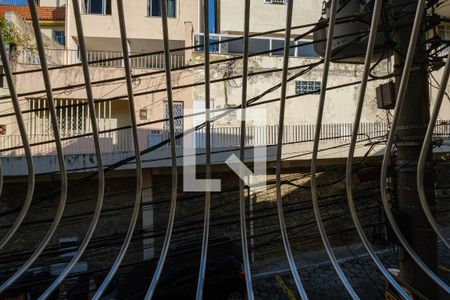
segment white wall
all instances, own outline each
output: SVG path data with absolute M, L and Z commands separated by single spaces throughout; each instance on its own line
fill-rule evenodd
M 40 0 L 40 6 L 58 7 L 61 7 L 66 5 L 66 0 Z
M 353 123 L 359 91 L 359 84 L 348 87 L 327 91 L 323 123 L 327 124 L 334 123 Z M 286 125 L 309 124 L 315 124 L 318 109 L 319 95 L 307 95 L 287 100 L 286 104 L 285 121 Z M 215 108 L 224 106 L 226 99 L 231 107 L 241 104 L 241 91 L 242 81 L 237 79 L 227 82 L 211 83 L 211 97 L 214 101 Z M 328 87 L 354 82 L 361 80 L 362 65 L 331 64 L 328 80 Z M 367 89 L 364 109 L 361 122 L 386 122 L 388 112 L 377 108 L 375 87 L 387 81 L 370 81 Z M 248 82 L 248 100 L 258 95 L 281 82 L 281 71 L 262 75 L 250 76 Z M 249 72 L 255 72 L 277 68 L 282 69 L 282 57 L 259 56 L 250 59 Z M 309 72 L 288 83 L 287 88 L 287 96 L 295 95 L 295 80 L 316 81 L 321 81 L 323 69 L 321 65 Z M 279 101 L 257 107 L 267 109 L 267 125 L 277 125 L 279 117 Z M 211 65 L 212 80 L 224 77 L 224 73 L 227 68 L 225 64 L 219 65 Z M 289 67 L 305 65 L 317 61 L 313 59 L 291 58 Z M 445 99 L 440 114 L 440 119 L 450 119 L 450 102 Z M 242 74 L 242 62 L 238 60 L 233 67 L 227 70 L 231 76 Z M 193 99 L 200 100 L 204 99 L 204 86 L 194 87 Z M 260 101 L 280 98 L 280 88 L 264 96 Z M 194 73 L 194 82 L 204 81 L 203 72 L 198 68 Z M 197 55 L 195 62 L 201 62 L 203 59 L 202 55 Z M 436 78 L 441 78 L 442 70 L 434 74 Z M 288 77 L 292 76 L 299 71 L 291 70 Z M 382 68 L 379 74 L 385 74 L 386 69 Z
M 270 4 L 264 3 L 264 0 L 251 0 L 250 25 L 250 32 L 263 32 L 276 29 L 281 29 L 286 27 L 286 17 L 287 5 L 277 4 Z M 244 1 L 240 0 L 220 0 L 220 29 L 222 33 L 231 33 L 242 32 L 244 27 Z M 316 0 L 294 0 L 294 6 L 292 26 L 306 24 L 315 22 L 320 18 L 321 14 L 322 1 Z M 294 33 L 304 32 L 306 30 L 299 30 Z
M 148 0 L 134 0 L 132 1 L 124 1 L 124 7 L 127 30 L 127 34 L 133 51 L 133 44 L 143 47 L 142 44 L 146 44 L 148 49 L 152 49 L 152 43 L 157 43 L 158 47 L 162 50 L 162 23 L 160 17 L 148 17 Z M 82 15 L 82 20 L 84 28 L 84 33 L 87 39 L 87 46 L 91 49 L 100 50 L 103 46 L 103 50 L 120 50 L 120 34 L 116 0 L 112 2 L 112 15 L 104 15 L 86 14 Z M 177 0 L 177 14 L 176 18 L 168 18 L 169 36 L 172 41 L 185 41 L 185 22 L 192 22 L 194 28 L 194 32 L 198 32 L 199 16 L 199 6 L 200 0 Z M 68 2 L 66 13 L 66 35 L 76 37 L 76 31 L 72 3 Z M 71 50 L 76 48 L 75 40 L 70 39 L 68 46 Z

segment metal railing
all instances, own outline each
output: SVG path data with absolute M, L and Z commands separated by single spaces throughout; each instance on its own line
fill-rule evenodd
M 102 143 L 102 153 L 109 153 L 129 151 L 133 151 L 133 143 L 129 129 L 99 135 Z M 246 127 L 246 138 L 245 145 L 250 146 L 275 145 L 277 140 L 278 125 L 261 127 Z M 238 147 L 240 143 L 240 127 L 211 127 L 211 146 L 215 148 Z M 284 125 L 283 143 L 288 144 L 314 141 L 315 125 L 303 124 L 301 125 Z M 353 125 L 349 123 L 339 123 L 337 124 L 323 124 L 320 133 L 320 139 L 324 142 L 333 142 L 350 141 Z M 377 139 L 387 135 L 389 131 L 388 123 L 360 123 L 358 140 Z M 63 141 L 65 155 L 78 154 L 87 154 L 94 153 L 93 145 L 90 137 L 84 137 Z M 153 146 L 167 139 L 169 134 L 166 130 L 139 129 L 139 143 L 143 149 Z M 0 137 L 0 151 L 22 145 L 20 135 L 5 135 Z M 443 138 L 450 137 L 450 121 L 438 121 L 434 131 L 435 138 Z M 33 155 L 51 155 L 55 153 L 55 147 L 52 142 L 32 147 Z M 194 142 L 197 148 L 205 148 L 206 135 L 204 127 L 193 134 Z M 50 141 L 54 138 L 50 135 L 40 134 L 29 136 L 31 144 Z M 24 156 L 22 149 L 3 152 L 1 156 Z M 183 147 L 183 139 L 176 139 L 176 147 Z
M 237 35 L 223 34 L 209 34 L 210 40 L 211 43 L 218 42 L 223 42 L 218 44 L 210 46 L 210 53 L 234 55 L 242 55 L 243 51 L 243 45 L 242 40 L 231 40 L 242 36 Z M 249 53 L 259 53 L 267 51 L 271 51 L 271 52 L 265 55 L 281 57 L 283 55 L 284 39 L 267 36 L 261 36 L 257 37 L 249 38 Z M 320 56 L 315 52 L 313 44 L 309 43 L 312 41 L 303 40 L 295 41 L 292 38 L 291 42 L 291 46 L 298 46 L 296 47 L 292 47 L 289 52 L 289 56 L 294 57 L 313 58 L 317 58 Z M 196 46 L 200 46 L 195 50 L 203 53 L 204 33 L 195 33 L 193 37 L 195 47 Z M 229 43 L 224 41 L 230 40 Z M 299 47 L 304 44 L 306 45 Z M 272 51 L 278 49 L 280 50 Z
M 132 151 L 133 147 L 131 136 L 129 130 L 123 130 L 115 132 L 101 135 L 102 143 L 102 151 L 106 153 L 109 152 Z M 265 145 L 272 145 L 276 143 L 278 126 L 268 126 L 264 127 L 247 127 L 246 145 L 250 146 Z M 216 148 L 225 147 L 235 147 L 239 145 L 240 133 L 240 127 L 225 127 L 215 128 L 214 126 L 211 130 L 211 135 L 212 146 Z M 283 138 L 284 143 L 291 143 L 313 141 L 315 131 L 313 125 L 286 125 Z M 352 128 L 350 123 L 344 124 L 324 124 L 321 133 L 321 138 L 330 141 L 338 141 L 349 140 Z M 63 141 L 65 154 L 78 154 L 93 153 L 94 149 L 90 137 L 79 138 Z M 168 134 L 166 130 L 160 130 L 140 129 L 139 134 L 140 144 L 145 147 L 150 147 L 166 139 Z M 386 123 L 363 123 L 360 130 L 361 140 L 368 137 L 375 138 L 386 135 L 388 128 Z M 0 137 L 0 151 L 23 145 L 19 135 L 6 135 Z M 51 155 L 55 151 L 53 142 L 32 147 L 33 155 Z M 205 129 L 201 129 L 195 133 L 195 143 L 198 148 L 204 148 L 205 142 Z M 52 135 L 44 135 L 30 135 L 30 143 L 41 143 L 53 139 Z M 2 156 L 23 156 L 23 149 L 2 152 Z M 442 134 L 450 132 L 450 124 L 444 127 L 438 126 L 438 131 Z M 177 139 L 177 146 L 182 147 L 182 139 Z
M 47 61 L 49 65 L 59 65 L 80 63 L 79 52 L 78 50 L 64 49 L 46 49 Z M 145 56 L 130 58 L 131 68 L 156 69 L 163 69 L 165 64 L 163 54 L 154 54 Z M 122 52 L 118 51 L 87 51 L 87 57 L 89 62 L 112 59 L 122 57 Z M 26 49 L 21 49 L 18 54 L 18 63 L 38 65 L 40 61 L 38 53 L 34 50 Z M 171 54 L 171 68 L 179 68 L 185 65 L 185 58 L 183 54 Z M 110 67 L 123 67 L 123 59 L 116 59 L 118 60 L 112 60 L 90 64 L 93 66 Z M 139 53 L 130 53 L 134 55 Z

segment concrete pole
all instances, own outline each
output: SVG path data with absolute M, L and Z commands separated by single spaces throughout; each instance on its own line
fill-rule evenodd
M 426 38 L 426 33 L 424 30 L 419 39 L 410 78 L 397 133 L 396 148 L 397 146 L 395 171 L 396 175 L 399 216 L 398 220 L 401 230 L 414 250 L 433 271 L 437 271 L 437 239 L 435 234 L 423 213 L 417 191 L 416 180 L 417 164 L 430 116 L 430 108 L 427 67 L 427 56 L 424 42 Z M 437 299 L 438 291 L 437 285 L 416 265 L 403 248 L 400 248 L 399 258 L 400 264 L 400 278 L 429 299 Z M 397 51 L 395 58 L 397 74 L 401 74 L 410 38 L 415 9 L 418 4 L 414 3 L 404 10 L 411 13 L 397 19 L 394 35 L 394 39 L 397 44 Z M 425 180 L 425 188 L 430 206 L 434 208 L 434 185 L 432 165 L 432 151 L 428 156 Z M 411 0 L 397 0 L 395 4 L 407 3 Z M 396 80 L 396 85 L 400 84 L 400 75 Z

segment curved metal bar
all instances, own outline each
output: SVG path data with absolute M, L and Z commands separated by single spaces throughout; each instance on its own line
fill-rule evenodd
M 280 228 L 283 244 L 291 272 L 293 276 L 295 284 L 300 295 L 303 300 L 309 299 L 308 297 L 302 283 L 297 269 L 290 245 L 285 221 L 281 193 L 281 171 L 282 149 L 284 127 L 285 109 L 288 76 L 289 54 L 292 22 L 293 6 L 294 0 L 288 0 L 285 38 L 284 42 L 283 63 L 283 67 L 281 85 L 280 108 L 279 122 L 277 146 L 276 167 L 276 196 L 278 217 L 280 225 Z
M 203 3 L 204 38 L 204 56 L 205 90 L 205 164 L 205 178 L 208 182 L 211 178 L 211 144 L 210 131 L 211 127 L 210 116 L 210 56 L 209 25 L 209 1 L 205 0 Z M 204 282 L 207 262 L 208 244 L 210 223 L 210 209 L 211 195 L 207 185 L 205 193 L 205 200 L 204 225 L 202 241 L 202 246 L 199 271 L 196 294 L 196 300 L 201 300 L 203 297 Z
M 128 100 L 134 148 L 136 160 L 136 195 L 133 208 L 131 220 L 122 246 L 108 274 L 93 297 L 93 300 L 100 299 L 106 289 L 115 275 L 127 251 L 133 235 L 139 214 L 142 195 L 143 180 L 143 176 L 141 158 L 137 129 L 136 114 L 132 80 L 132 71 L 130 63 L 127 34 L 123 4 L 123 0 L 117 0 L 117 6 L 122 48 L 124 59 L 124 64 L 127 90 L 129 101 Z
M 50 286 L 38 299 L 41 300 L 47 299 L 53 293 L 69 274 L 75 266 L 85 251 L 88 245 L 91 240 L 99 220 L 104 200 L 105 178 L 99 138 L 99 132 L 92 89 L 87 56 L 82 25 L 78 0 L 73 0 L 75 22 L 77 30 L 78 39 L 83 72 L 86 88 L 86 94 L 88 102 L 89 114 L 93 135 L 93 139 L 97 163 L 98 181 L 97 201 L 91 222 L 84 238 L 79 248 L 70 261 Z
M 172 85 L 170 57 L 170 52 L 168 28 L 166 1 L 161 1 L 162 21 L 165 66 L 167 93 L 170 134 L 170 142 L 171 154 L 172 170 L 171 168 L 172 176 L 171 204 L 170 206 L 168 223 L 165 238 L 159 259 L 150 285 L 144 299 L 148 300 L 152 298 L 159 280 L 167 256 L 172 234 L 176 209 L 178 177 L 177 170 L 176 143 L 175 126 L 174 122 L 173 105 Z
M 4 180 L 3 175 L 4 177 L 3 173 L 4 175 L 3 169 L 2 162 L 0 159 L 0 196 L 2 195 L 4 183 Z
M 383 275 L 396 290 L 404 299 L 411 300 L 411 296 L 407 293 L 405 291 L 393 277 L 378 257 L 372 247 L 366 235 L 359 219 L 353 197 L 352 184 L 352 176 L 353 162 L 360 123 L 364 102 L 366 91 L 374 49 L 382 4 L 383 0 L 376 0 L 374 6 L 370 33 L 368 42 L 359 95 L 353 126 L 351 140 L 346 168 L 346 184 L 347 198 L 350 211 L 356 229 L 367 251 L 377 267 Z
M 12 226 L 5 235 L 0 242 L 0 249 L 2 249 L 10 240 L 17 231 L 23 221 L 29 210 L 32 200 L 34 194 L 35 180 L 34 162 L 33 161 L 30 144 L 27 136 L 26 127 L 23 117 L 11 71 L 9 63 L 9 60 L 3 37 L 0 33 L 0 53 L 3 64 L 4 73 L 6 77 L 17 122 L 23 145 L 27 163 L 28 175 L 28 180 L 26 196 L 24 202 L 20 211 Z M 3 181 L 3 172 L 1 178 Z
M 339 278 L 352 299 L 359 299 L 358 295 L 348 280 L 339 263 L 334 253 L 328 238 L 326 232 L 322 219 L 318 201 L 316 176 L 319 145 L 321 130 L 326 94 L 326 90 L 329 72 L 333 44 L 333 40 L 337 7 L 337 0 L 332 0 L 331 3 L 331 13 L 330 13 L 326 47 L 324 59 L 323 75 L 322 80 L 316 125 L 311 164 L 311 191 L 314 214 L 315 214 L 316 221 L 323 244 L 331 262 Z
M 242 89 L 241 114 L 241 125 L 240 132 L 241 130 L 240 143 L 240 160 L 245 163 L 245 149 L 246 127 L 245 116 L 246 118 L 247 99 L 248 81 L 249 49 L 249 38 L 250 16 L 250 4 L 251 0 L 245 0 L 244 19 L 243 53 Z M 244 193 L 244 181 L 241 179 L 239 183 L 240 217 L 240 226 L 242 250 L 247 297 L 250 300 L 254 300 L 254 294 L 252 284 L 250 263 L 248 247 L 246 221 L 246 201 Z
M 427 201 L 427 199 L 424 188 L 424 175 L 426 162 L 435 126 L 439 113 L 449 78 L 450 70 L 450 57 L 447 55 L 447 60 L 440 86 L 438 92 L 434 109 L 429 122 L 427 130 L 422 147 L 418 162 L 417 173 L 417 186 L 419 198 L 424 212 L 429 222 L 436 233 L 448 249 L 450 249 L 450 244 L 448 238 L 442 230 L 432 213 Z
M 403 247 L 419 267 L 434 281 L 444 290 L 448 293 L 450 293 L 450 289 L 448 285 L 435 274 L 418 256 L 409 244 L 400 230 L 389 205 L 387 194 L 386 184 L 388 169 L 390 163 L 391 153 L 391 149 L 393 145 L 395 134 L 399 123 L 399 119 L 405 97 L 411 69 L 413 62 L 416 46 L 421 28 L 422 21 L 425 7 L 425 0 L 419 0 L 416 13 L 410 41 L 408 48 L 406 59 L 396 101 L 396 106 L 393 119 L 392 124 L 384 154 L 381 172 L 380 183 L 381 195 L 385 212 L 388 219 L 395 234 Z
M 59 224 L 63 214 L 66 202 L 67 194 L 67 176 L 64 161 L 63 149 L 59 130 L 53 96 L 51 89 L 51 83 L 46 59 L 44 46 L 42 38 L 36 6 L 34 0 L 28 0 L 30 10 L 32 19 L 32 23 L 36 39 L 36 43 L 41 65 L 42 72 L 44 83 L 46 90 L 48 106 L 51 118 L 52 128 L 54 133 L 58 163 L 60 171 L 60 180 L 61 188 L 60 198 L 55 217 L 48 231 L 32 255 L 21 267 L 0 286 L 0 293 L 4 292 L 11 285 L 22 275 L 26 272 L 29 267 L 35 262 L 52 238 Z

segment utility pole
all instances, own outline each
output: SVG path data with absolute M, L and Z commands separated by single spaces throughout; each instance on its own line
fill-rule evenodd
M 428 88 L 427 57 L 425 43 L 426 33 L 423 29 L 418 41 L 413 65 L 401 116 L 399 120 L 399 127 L 396 137 L 396 174 L 398 206 L 399 211 L 398 222 L 401 230 L 412 247 L 418 255 L 433 271 L 437 271 L 437 238 L 422 210 L 417 190 L 416 180 L 417 164 L 430 115 L 430 105 Z M 412 4 L 410 0 L 394 0 L 393 4 L 404 4 L 409 6 L 402 7 L 402 12 L 397 11 L 397 14 L 407 14 L 401 17 L 397 16 L 394 32 L 394 39 L 397 44 L 397 52 L 395 56 L 395 67 L 397 74 L 401 74 L 409 44 L 417 2 Z M 438 299 L 438 286 L 417 266 L 404 249 L 400 248 L 399 258 L 400 264 L 400 278 L 429 299 Z M 435 203 L 434 196 L 434 185 L 432 163 L 432 150 L 428 155 L 424 184 L 430 207 L 434 207 Z M 398 91 L 401 75 L 396 77 L 396 87 Z

